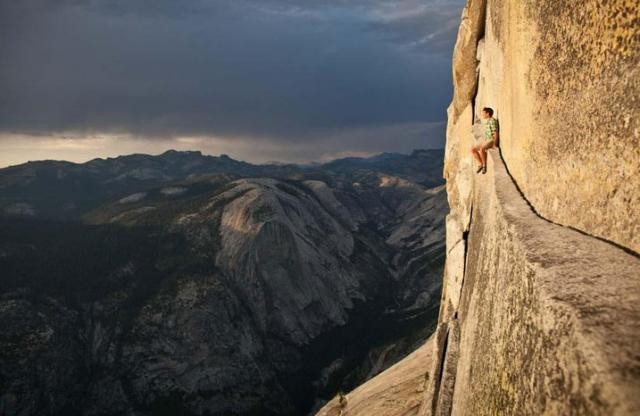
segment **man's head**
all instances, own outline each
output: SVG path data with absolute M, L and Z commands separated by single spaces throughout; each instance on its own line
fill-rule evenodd
M 493 113 L 493 109 L 489 107 L 484 107 L 481 112 L 482 116 L 483 119 L 487 119 L 492 117 L 494 112 Z

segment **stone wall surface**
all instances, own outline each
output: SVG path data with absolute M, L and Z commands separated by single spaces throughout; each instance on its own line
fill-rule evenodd
M 640 252 L 640 166 L 640 3 L 632 0 L 596 1 L 545 0 L 541 1 L 488 1 L 483 41 L 478 54 L 480 58 L 478 88 L 475 103 L 476 116 L 484 105 L 494 108 L 502 128 L 502 153 L 510 172 L 527 198 L 542 217 Z
M 432 348 L 418 371 L 431 378 L 423 390 L 422 404 L 406 413 L 380 412 L 375 414 L 460 415 L 640 415 L 640 409 L 640 149 L 640 2 L 626 0 L 573 2 L 562 0 L 517 1 L 467 0 L 453 55 L 454 97 L 449 108 L 444 172 L 450 208 L 446 226 L 447 255 L 438 330 L 425 348 Z M 501 127 L 501 149 L 490 150 L 487 174 L 477 174 L 469 150 L 483 133 L 478 117 L 483 106 L 494 108 Z M 355 391 L 363 396 L 367 385 L 376 385 L 377 391 L 392 391 L 394 378 L 384 372 Z M 391 402 L 388 395 L 369 395 L 369 408 Z M 346 406 L 342 415 L 373 414 Z
M 531 415 L 546 414 L 631 415 L 640 413 L 640 401 L 636 393 L 640 390 L 640 322 L 637 305 L 640 300 L 640 260 L 613 245 L 541 219 L 534 213 L 515 187 L 497 151 L 491 150 L 488 174 L 476 176 L 473 216 L 469 233 L 464 284 L 457 314 L 462 326 L 452 411 L 454 415 Z
M 424 368 L 426 362 L 432 362 L 433 346 L 433 336 L 426 343 L 404 359 L 384 372 L 360 386 L 346 396 L 346 400 L 341 401 L 339 396 L 330 401 L 318 412 L 316 416 L 375 415 L 398 416 L 408 416 L 417 415 L 424 400 L 426 390 L 430 380 L 429 375 Z
M 473 90 L 474 96 L 455 94 L 449 113 L 445 162 L 445 174 L 451 211 L 447 221 L 447 252 L 440 322 L 460 321 L 460 344 L 453 353 L 458 359 L 451 414 L 637 414 L 640 410 L 640 355 L 640 314 L 636 305 L 640 295 L 640 262 L 637 255 L 640 245 L 640 76 L 640 7 L 637 2 L 501 1 L 468 0 L 454 53 L 454 89 Z M 491 150 L 487 175 L 477 175 L 468 151 L 482 133 L 478 114 L 485 105 L 494 108 L 501 127 L 501 150 Z M 462 82 L 474 75 L 477 83 L 471 88 Z

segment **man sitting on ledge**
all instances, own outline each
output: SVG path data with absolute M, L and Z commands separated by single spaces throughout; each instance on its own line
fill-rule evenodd
M 486 120 L 485 141 L 472 147 L 471 151 L 473 156 L 479 164 L 477 171 L 477 173 L 486 173 L 486 169 L 487 149 L 494 147 L 499 147 L 499 128 L 498 121 L 493 116 L 493 109 L 488 107 L 483 107 L 481 114 L 482 118 Z

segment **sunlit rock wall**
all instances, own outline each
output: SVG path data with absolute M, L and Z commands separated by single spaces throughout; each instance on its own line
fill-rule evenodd
M 342 405 L 332 400 L 323 411 L 328 415 L 640 415 L 640 163 L 640 2 L 627 0 L 571 2 L 562 0 L 513 1 L 469 0 L 463 12 L 453 60 L 454 96 L 449 108 L 444 172 L 451 211 L 447 218 L 447 255 L 438 330 L 421 349 L 422 365 L 416 365 L 414 355 L 349 394 Z M 478 116 L 484 106 L 493 107 L 501 126 L 501 150 L 490 150 L 487 174 L 477 174 L 469 149 L 483 133 Z M 393 383 L 408 377 L 413 380 L 422 400 L 416 404 L 414 394 L 400 393 Z M 350 407 L 349 396 L 357 406 Z
M 634 306 L 640 299 L 640 154 L 640 24 L 638 2 L 496 1 L 469 0 L 464 12 L 454 53 L 453 67 L 455 94 L 449 110 L 445 170 L 451 212 L 447 220 L 447 259 L 440 319 L 440 327 L 459 330 L 459 345 L 447 342 L 443 362 L 456 360 L 453 388 L 444 384 L 449 375 L 443 371 L 433 410 L 439 414 L 636 414 L 640 409 L 636 393 L 640 387 L 640 338 L 640 311 Z M 490 151 L 487 175 L 476 175 L 469 149 L 482 134 L 478 113 L 486 106 L 494 108 L 501 127 L 501 153 Z
M 476 115 L 483 106 L 494 107 L 501 124 L 503 157 L 517 184 L 540 215 L 554 222 L 569 226 L 640 252 L 640 118 L 640 2 L 630 0 L 577 2 L 562 0 L 546 1 L 487 1 L 484 29 L 475 55 L 480 59 L 478 90 L 474 102 Z M 458 52 L 455 64 L 468 70 L 469 55 L 463 58 Z M 456 107 L 463 107 L 465 103 L 456 103 Z

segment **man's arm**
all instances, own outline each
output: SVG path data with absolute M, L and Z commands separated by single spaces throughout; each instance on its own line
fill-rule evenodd
M 493 140 L 496 147 L 499 147 L 499 131 L 497 130 L 492 133 Z

